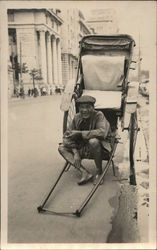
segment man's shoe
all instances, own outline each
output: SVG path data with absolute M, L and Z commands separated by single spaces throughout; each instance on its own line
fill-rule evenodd
M 96 185 L 100 179 L 101 177 L 101 173 L 100 175 L 98 174 L 97 174 L 94 179 L 94 180 L 93 184 Z M 102 185 L 104 181 L 104 179 L 102 179 L 100 183 L 100 185 Z
M 87 183 L 88 182 L 93 179 L 93 175 L 89 173 L 83 173 L 81 178 L 78 182 L 78 185 L 83 185 Z

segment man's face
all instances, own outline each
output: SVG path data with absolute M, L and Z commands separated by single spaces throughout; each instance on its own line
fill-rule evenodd
M 79 111 L 83 119 L 88 119 L 91 115 L 94 109 L 93 105 L 89 103 L 81 103 L 79 106 Z

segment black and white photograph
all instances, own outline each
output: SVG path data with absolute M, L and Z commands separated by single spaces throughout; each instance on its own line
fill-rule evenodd
M 24 1 L 0 1 L 0 28 L 1 105 L 1 249 L 101 249 L 156 249 L 156 20 L 156 1 Z

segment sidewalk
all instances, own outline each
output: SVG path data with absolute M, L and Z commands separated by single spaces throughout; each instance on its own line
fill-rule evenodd
M 146 99 L 140 96 L 139 99 L 139 106 L 137 110 L 138 114 L 138 121 L 140 129 L 138 133 L 134 157 L 135 161 L 135 165 L 136 177 L 137 186 L 131 186 L 129 183 L 130 170 L 129 153 L 129 143 L 128 132 L 120 132 L 120 136 L 122 140 L 124 147 L 123 161 L 118 164 L 118 178 L 120 182 L 121 186 L 119 198 L 119 207 L 116 215 L 113 219 L 112 224 L 112 230 L 109 235 L 108 239 L 108 243 L 148 243 L 148 239 L 149 205 L 149 148 L 149 119 L 148 114 L 149 106 Z
M 147 102 L 147 98 L 142 96 L 139 96 L 139 102 L 138 100 L 139 106 L 138 111 L 140 132 L 137 139 L 136 154 L 136 176 L 138 192 L 138 223 L 140 232 L 140 236 L 141 242 L 148 242 L 149 220 L 149 105 Z
M 39 96 L 36 97 L 32 96 L 27 96 L 27 94 L 24 98 L 18 97 L 19 98 L 15 97 L 8 98 L 8 102 L 9 104 L 13 103 L 22 102 L 20 103 L 31 101 L 42 100 L 43 99 L 44 100 L 46 98 L 54 98 L 52 97 L 59 95 L 57 94 L 52 94 L 54 95 Z

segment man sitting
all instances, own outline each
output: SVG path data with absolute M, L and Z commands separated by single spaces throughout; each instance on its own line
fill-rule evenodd
M 111 152 L 111 146 L 107 136 L 110 136 L 110 127 L 109 123 L 102 112 L 94 110 L 94 104 L 96 101 L 95 97 L 84 95 L 77 99 L 76 102 L 78 105 L 79 112 L 74 117 L 70 126 L 63 136 L 63 143 L 59 145 L 58 151 L 63 157 L 80 171 L 82 175 L 78 183 L 80 185 L 82 185 L 93 179 L 93 175 L 88 171 L 81 165 L 81 159 L 94 159 L 96 166 L 97 170 L 94 183 L 95 184 L 100 177 L 102 173 L 102 160 L 105 154 Z

